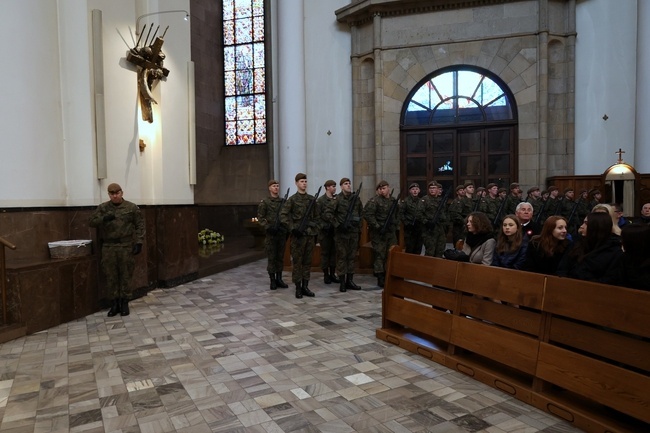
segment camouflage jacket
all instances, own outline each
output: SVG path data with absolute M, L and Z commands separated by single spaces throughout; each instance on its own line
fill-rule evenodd
M 297 192 L 290 197 L 282 208 L 281 213 L 281 222 L 289 231 L 298 230 L 308 209 L 310 202 L 314 200 L 314 196 L 306 193 L 302 194 Z M 316 235 L 318 230 L 317 206 L 314 204 L 311 209 L 310 215 L 305 216 L 304 235 Z
M 396 202 L 396 198 L 392 197 L 387 198 L 382 196 L 377 195 L 368 200 L 368 201 L 364 208 L 364 217 L 366 220 L 371 231 L 378 232 L 383 228 L 393 204 Z M 399 213 L 397 208 L 391 217 L 391 219 L 386 227 L 386 231 L 396 231 L 399 223 Z
M 143 243 L 145 234 L 145 223 L 139 208 L 135 203 L 124 200 L 118 206 L 109 201 L 100 204 L 90 217 L 89 224 L 92 227 L 97 227 L 101 229 L 101 236 L 104 242 L 119 245 L 131 245 L 134 243 Z M 110 215 L 114 215 L 115 219 L 105 222 L 104 217 Z
M 448 215 L 451 222 L 455 225 L 464 225 L 464 218 L 462 214 L 463 208 L 463 203 L 461 197 L 457 197 L 457 198 L 453 200 L 450 204 L 448 208 Z
M 403 222 L 405 229 L 412 230 L 419 226 L 421 215 L 421 211 L 423 204 L 423 199 L 409 195 L 399 203 L 399 219 Z
M 262 227 L 267 228 L 276 225 L 276 219 L 280 217 L 278 210 L 283 206 L 283 199 L 280 197 L 272 197 L 270 196 L 265 198 L 258 204 L 257 215 L 258 222 Z M 278 229 L 286 229 L 286 227 L 282 227 L 282 223 L 278 222 Z
M 420 218 L 421 223 L 426 227 L 425 230 L 431 230 L 434 223 L 436 227 L 443 227 L 447 220 L 447 213 L 444 205 L 438 214 L 438 209 L 440 207 L 442 198 L 438 197 L 434 197 L 429 194 L 422 199 L 422 204 Z M 436 221 L 433 220 L 436 216 L 436 212 L 438 215 Z
M 337 194 L 330 198 L 325 194 L 324 194 L 318 198 L 316 203 L 319 227 L 320 231 L 327 232 L 334 229 L 334 216 L 335 210 L 337 206 Z
M 350 221 L 348 227 L 343 227 L 346 219 L 352 198 L 355 196 L 355 193 L 346 194 L 343 192 L 337 195 L 336 206 L 333 210 L 333 215 L 332 219 L 334 226 L 343 232 L 355 233 L 359 233 L 361 228 L 361 220 L 363 213 L 363 206 L 359 198 L 356 200 L 354 206 L 351 211 Z

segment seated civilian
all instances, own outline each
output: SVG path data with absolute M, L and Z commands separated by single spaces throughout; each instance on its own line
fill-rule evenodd
M 650 224 L 650 203 L 645 203 L 642 207 L 641 212 L 641 216 L 634 221 L 634 222 L 642 224 Z
M 614 208 L 607 204 L 600 203 L 594 206 L 592 212 L 608 213 L 612 221 L 612 233 L 616 235 L 620 236 L 621 230 L 618 224 L 618 216 Z
M 563 216 L 551 216 L 545 221 L 540 234 L 532 237 L 527 248 L 526 260 L 522 269 L 523 270 L 551 275 L 555 274 L 559 264 L 572 246 L 572 242 L 567 237 L 567 223 Z
M 556 275 L 608 284 L 617 284 L 619 264 L 623 252 L 621 248 L 620 237 L 612 233 L 612 221 L 611 216 L 603 212 L 591 212 L 584 220 L 579 230 L 582 237 L 565 257 L 560 262 Z
M 515 215 L 509 214 L 503 220 L 502 225 L 497 237 L 495 249 L 493 256 L 492 266 L 514 269 L 521 269 L 526 258 L 527 241 L 524 237 L 521 228 L 521 224 Z
M 473 212 L 468 215 L 466 224 L 467 228 L 467 235 L 465 239 L 462 251 L 469 256 L 469 263 L 491 265 L 493 254 L 496 242 L 493 236 L 493 229 L 492 224 L 484 212 Z
M 516 207 L 515 214 L 520 223 L 522 228 L 522 232 L 526 240 L 529 241 L 532 236 L 540 234 L 541 230 L 541 226 L 534 221 L 534 209 L 531 203 L 527 202 L 520 202 Z
M 623 254 L 622 260 L 620 260 L 620 271 L 618 284 L 626 287 L 649 291 L 650 289 L 650 225 L 646 224 L 639 224 L 633 223 L 623 227 L 621 235 Z

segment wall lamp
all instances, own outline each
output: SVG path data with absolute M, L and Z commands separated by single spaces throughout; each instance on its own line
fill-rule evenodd
M 176 13 L 180 12 L 185 13 L 185 15 L 184 20 L 188 21 L 190 16 L 188 11 L 184 10 L 168 10 L 170 11 L 165 11 L 155 12 L 144 14 L 138 17 L 137 16 L 135 32 L 137 36 L 138 35 L 139 35 L 141 30 L 139 27 L 140 20 L 148 16 L 160 14 L 172 13 Z

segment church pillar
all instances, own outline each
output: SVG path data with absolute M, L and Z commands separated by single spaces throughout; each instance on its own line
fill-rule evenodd
M 277 103 L 278 127 L 278 142 L 276 147 L 279 159 L 279 174 L 281 190 L 285 191 L 289 187 L 295 192 L 294 179 L 297 172 L 306 172 L 307 168 L 306 151 L 306 121 L 304 45 L 304 3 L 291 0 L 278 0 L 278 47 L 277 51 L 278 65 L 278 99 Z M 318 181 L 314 179 L 313 185 L 310 185 L 309 192 L 314 192 Z
M 637 59 L 637 74 L 636 127 L 636 132 L 634 154 L 634 160 L 626 158 L 635 168 L 639 173 L 650 173 L 650 122 L 647 121 L 650 119 L 650 83 L 648 79 L 650 75 L 650 54 L 648 51 L 650 47 L 650 29 L 646 24 L 650 18 L 650 4 L 645 1 L 639 1 L 637 19 L 638 24 L 637 31 L 637 43 L 636 47 Z

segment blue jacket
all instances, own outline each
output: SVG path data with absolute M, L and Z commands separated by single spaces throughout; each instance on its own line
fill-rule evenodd
M 514 269 L 522 269 L 523 266 L 526 260 L 526 255 L 528 243 L 525 237 L 519 249 L 513 252 L 502 253 L 498 253 L 495 246 L 495 249 L 491 266 L 493 266 Z

